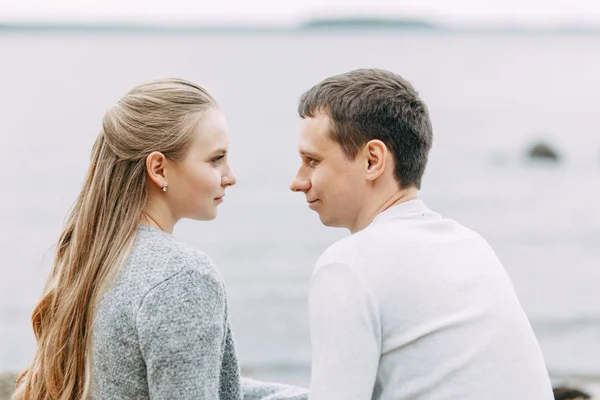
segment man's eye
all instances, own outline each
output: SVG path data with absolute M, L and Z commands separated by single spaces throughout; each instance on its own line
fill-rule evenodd
M 316 166 L 318 162 L 316 162 L 318 161 L 312 158 L 308 157 L 307 158 L 307 164 L 311 167 L 312 167 Z

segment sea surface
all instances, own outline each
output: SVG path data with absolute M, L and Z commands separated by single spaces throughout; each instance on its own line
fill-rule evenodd
M 554 382 L 589 381 L 600 378 L 600 67 L 600 34 L 411 32 L 321 32 L 185 34 L 119 33 L 4 33 L 0 38 L 0 370 L 20 370 L 31 360 L 35 343 L 28 318 L 40 294 L 64 219 L 82 184 L 93 140 L 99 132 L 102 115 L 128 89 L 148 79 L 175 76 L 194 81 L 211 89 L 229 119 L 231 142 L 230 160 L 239 182 L 229 190 L 215 222 L 181 221 L 174 235 L 211 255 L 221 267 L 228 289 L 231 318 L 240 360 L 247 375 L 307 385 L 309 377 L 310 349 L 307 315 L 307 288 L 313 266 L 320 253 L 347 231 L 323 227 L 302 196 L 288 189 L 300 161 L 295 150 L 299 120 L 296 110 L 299 95 L 326 76 L 362 67 L 388 68 L 410 79 L 430 108 L 436 136 L 421 194 L 430 208 L 479 232 L 490 242 L 505 265 L 539 340 Z M 558 163 L 527 160 L 527 147 L 542 139 L 561 155 Z

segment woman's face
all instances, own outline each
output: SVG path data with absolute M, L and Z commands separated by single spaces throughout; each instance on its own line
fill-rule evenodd
M 183 161 L 174 164 L 169 170 L 166 198 L 170 209 L 175 219 L 188 218 L 198 220 L 213 220 L 217 214 L 217 207 L 223 200 L 226 188 L 235 184 L 236 179 L 228 163 L 227 154 L 229 146 L 229 139 L 227 122 L 222 112 L 217 108 L 211 108 L 203 114 L 195 130 L 195 139 Z

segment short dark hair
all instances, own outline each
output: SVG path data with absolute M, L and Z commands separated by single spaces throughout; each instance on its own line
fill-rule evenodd
M 433 135 L 428 109 L 410 83 L 397 74 L 381 69 L 358 69 L 345 73 L 327 78 L 311 88 L 301 96 L 298 111 L 301 118 L 312 117 L 319 112 L 326 114 L 332 121 L 332 130 L 328 136 L 340 145 L 344 153 L 352 161 L 359 151 L 368 141 L 376 139 L 381 140 L 393 154 L 395 165 L 394 176 L 402 188 L 414 186 L 420 189 L 432 143 Z

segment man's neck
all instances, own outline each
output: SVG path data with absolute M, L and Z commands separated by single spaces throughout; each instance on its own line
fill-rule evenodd
M 396 205 L 412 200 L 418 199 L 418 189 L 414 187 L 403 189 L 401 189 L 378 199 L 380 201 L 374 201 L 370 207 L 365 207 L 364 211 L 357 218 L 353 227 L 349 228 L 350 232 L 353 234 L 367 227 L 374 219 L 377 215 Z

